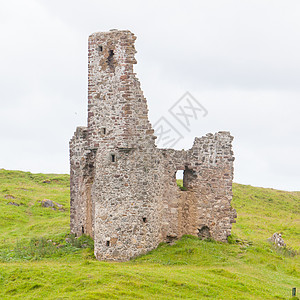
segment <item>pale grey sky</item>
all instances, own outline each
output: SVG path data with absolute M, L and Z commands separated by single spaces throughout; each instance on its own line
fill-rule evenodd
M 208 111 L 208 115 L 193 123 L 190 132 L 182 132 L 184 138 L 175 147 L 180 149 L 192 147 L 193 137 L 222 130 L 229 130 L 234 137 L 235 169 L 235 182 L 289 190 L 300 190 L 300 46 L 300 1 L 253 0 L 245 1 L 204 1 L 200 0 L 170 1 L 124 1 L 12 0 L 1 1 L 0 18 L 1 45 L 0 50 L 0 142 L 0 168 L 15 169 L 37 172 L 67 173 L 69 169 L 68 152 L 68 142 L 77 126 L 86 125 L 87 111 L 87 39 L 89 34 L 114 28 L 131 30 L 137 37 L 136 46 L 138 63 L 135 68 L 148 102 L 150 119 L 153 124 L 162 116 L 169 118 L 168 109 L 188 90 Z

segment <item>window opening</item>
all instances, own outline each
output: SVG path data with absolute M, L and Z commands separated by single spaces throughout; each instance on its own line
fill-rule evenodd
M 107 61 L 108 65 L 112 72 L 114 72 L 114 67 L 115 69 L 114 64 L 114 52 L 113 50 L 109 50 L 109 55 L 107 59 Z

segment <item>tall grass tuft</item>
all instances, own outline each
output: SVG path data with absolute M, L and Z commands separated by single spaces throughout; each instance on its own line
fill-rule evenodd
M 64 241 L 53 241 L 44 237 L 37 238 L 33 238 L 27 243 L 17 241 L 16 246 L 11 250 L 6 249 L 0 252 L 0 261 L 4 262 L 8 261 L 31 260 L 40 260 L 46 258 L 53 258 L 65 256 L 75 252 L 82 248 L 86 248 L 88 250 L 85 256 L 92 258 L 93 254 L 93 250 L 94 246 L 93 241 L 89 236 L 84 235 L 78 238 L 73 235 L 69 234 Z

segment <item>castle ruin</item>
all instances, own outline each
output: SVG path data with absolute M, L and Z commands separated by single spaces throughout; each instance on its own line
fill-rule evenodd
M 155 248 L 162 242 L 170 242 L 188 234 L 203 238 L 210 237 L 218 241 L 226 241 L 236 217 L 236 211 L 231 207 L 232 193 L 233 167 L 232 137 L 229 132 L 220 132 L 195 139 L 192 148 L 188 150 L 159 149 L 155 144 L 154 131 L 148 119 L 147 103 L 132 67 L 136 64 L 134 43 L 136 38 L 130 31 L 112 30 L 108 32 L 93 33 L 88 39 L 88 127 L 78 127 L 70 143 L 71 205 L 71 232 L 79 236 L 85 233 L 94 239 L 94 251 L 97 259 L 106 260 L 125 261 Z M 177 170 L 184 170 L 183 184 L 186 191 L 181 190 L 176 183 L 176 175 Z

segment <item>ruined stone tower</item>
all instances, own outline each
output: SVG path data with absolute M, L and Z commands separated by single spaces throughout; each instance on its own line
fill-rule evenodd
M 155 144 L 154 132 L 148 118 L 147 103 L 133 69 L 135 50 L 134 44 L 136 37 L 129 31 L 112 30 L 108 32 L 93 33 L 89 38 L 88 93 L 88 127 L 78 127 L 70 143 L 71 201 L 71 232 L 78 236 L 84 233 L 93 237 L 95 244 L 95 255 L 97 259 L 123 261 L 144 253 L 158 246 L 159 242 L 168 242 L 187 234 L 203 237 L 210 237 L 220 241 L 226 241 L 231 231 L 231 224 L 236 216 L 236 212 L 230 205 L 232 197 L 233 155 L 231 148 L 232 138 L 228 132 L 220 132 L 195 139 L 193 147 L 185 152 L 171 149 L 158 149 Z M 184 170 L 184 185 L 187 190 L 183 192 L 177 187 L 175 174 L 177 170 Z

